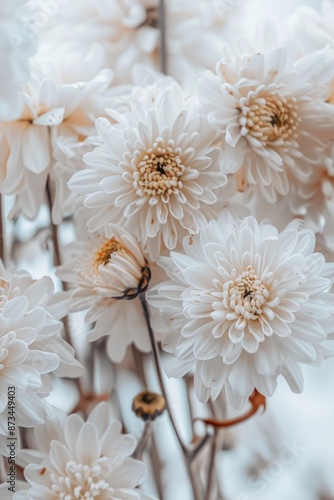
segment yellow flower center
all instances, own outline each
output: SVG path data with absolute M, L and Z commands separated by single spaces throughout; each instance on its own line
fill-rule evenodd
M 233 281 L 228 283 L 228 290 L 229 306 L 238 314 L 245 317 L 245 319 L 257 319 L 262 313 L 262 307 L 268 299 L 270 294 L 267 288 L 257 276 L 252 266 L 248 266 L 246 270 L 236 276 Z
M 137 166 L 137 170 L 134 174 L 134 186 L 139 196 L 150 195 L 148 196 L 171 195 L 177 193 L 179 189 L 183 187 L 181 179 L 185 169 L 180 158 L 170 147 L 165 148 L 159 147 L 151 148 L 146 152 Z
M 293 139 L 296 135 L 296 131 L 301 120 L 298 115 L 296 101 L 294 97 L 285 97 L 274 92 L 268 94 L 260 95 L 256 97 L 248 96 L 240 110 L 241 112 L 240 123 L 242 127 L 241 133 L 246 136 L 248 134 L 257 139 L 264 145 L 273 144 L 282 141 Z
M 106 265 L 110 260 L 112 254 L 121 251 L 126 251 L 124 247 L 117 239 L 113 237 L 109 240 L 106 241 L 98 250 L 95 255 L 94 264 L 95 267 L 98 267 L 100 265 Z

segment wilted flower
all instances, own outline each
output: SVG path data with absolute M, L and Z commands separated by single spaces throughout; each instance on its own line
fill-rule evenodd
M 70 312 L 88 310 L 85 319 L 87 323 L 97 322 L 87 336 L 90 341 L 96 340 L 104 336 L 108 336 L 107 347 L 107 353 L 113 361 L 118 362 L 123 359 L 127 346 L 133 342 L 140 351 L 147 352 L 151 349 L 145 321 L 139 300 L 138 295 L 146 290 L 150 281 L 151 273 L 148 263 L 134 238 L 120 227 L 109 224 L 104 234 L 88 234 L 86 240 L 77 241 L 70 245 L 69 249 L 70 259 L 68 264 L 59 267 L 57 273 L 62 280 L 71 284 L 73 288 L 68 292 L 62 292 L 57 295 L 53 303 L 53 309 L 58 318 Z

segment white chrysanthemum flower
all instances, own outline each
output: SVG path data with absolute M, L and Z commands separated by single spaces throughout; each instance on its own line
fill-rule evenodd
M 213 221 L 189 242 L 187 237 L 184 242 L 184 254 L 172 252 L 170 258 L 163 258 L 161 262 L 171 279 L 148 292 L 148 302 L 159 309 L 160 313 L 172 330 L 164 337 L 163 348 L 177 357 L 178 363 L 172 362 L 171 375 L 180 376 L 195 366 L 195 385 L 198 398 L 204 402 L 211 396 L 214 400 L 223 390 L 231 406 L 241 408 L 255 388 L 265 396 L 271 396 L 275 390 L 278 376 L 282 374 L 293 391 L 300 392 L 304 383 L 300 363 L 322 364 L 325 350 L 321 344 L 333 330 L 334 295 L 330 292 L 333 274 L 333 264 L 326 264 L 323 255 L 313 252 L 315 245 L 314 232 L 307 230 L 300 230 L 290 225 L 279 234 L 274 226 L 265 224 L 259 225 L 254 218 L 249 217 L 229 225 Z
M 104 143 L 83 158 L 90 168 L 76 173 L 68 184 L 70 189 L 84 196 L 84 205 L 91 210 L 92 216 L 88 222 L 88 229 L 93 232 L 109 222 L 116 222 L 125 226 L 130 233 L 135 235 L 153 259 L 160 255 L 161 248 L 174 249 L 181 234 L 196 233 L 206 222 L 206 210 L 218 202 L 218 196 L 223 197 L 222 187 L 226 182 L 226 176 L 219 171 L 219 150 L 212 146 L 215 136 L 204 115 L 200 114 L 198 101 L 192 98 L 186 99 L 178 85 L 174 81 L 161 91 L 155 86 L 150 87 L 143 93 L 134 94 L 130 104 L 131 110 L 123 115 L 112 114 L 120 123 L 113 126 L 105 119 L 97 119 L 97 128 Z
M 291 185 L 308 181 L 314 167 L 320 159 L 329 140 L 333 139 L 334 109 L 327 101 L 330 94 L 330 83 L 333 73 L 333 51 L 324 50 L 296 60 L 294 47 L 286 46 L 263 53 L 253 53 L 251 47 L 244 45 L 242 55 L 235 55 L 227 46 L 224 58 L 217 63 L 216 74 L 206 72 L 199 82 L 199 93 L 205 104 L 204 109 L 209 112 L 209 119 L 223 136 L 223 159 L 227 172 L 237 172 L 244 185 L 256 185 L 258 191 L 271 203 L 275 202 L 277 193 L 286 196 Z
M 54 319 L 48 311 L 49 303 L 53 293 L 54 286 L 51 278 L 45 277 L 39 280 L 33 280 L 29 273 L 25 271 L 6 270 L 0 260 L 0 320 L 1 324 L 0 333 L 0 435 L 8 435 L 8 416 L 6 410 L 8 402 L 8 386 L 16 386 L 16 425 L 26 427 L 31 427 L 42 423 L 49 411 L 49 405 L 43 400 L 51 392 L 52 386 L 51 372 L 60 377 L 79 377 L 82 373 L 82 367 L 74 357 L 74 350 L 61 338 L 62 323 Z
M 110 224 L 107 228 L 105 234 L 88 234 L 86 240 L 79 240 L 69 245 L 69 259 L 68 264 L 58 267 L 57 274 L 64 282 L 70 283 L 73 287 L 70 292 L 61 292 L 55 295 L 52 310 L 57 317 L 61 317 L 70 312 L 88 310 L 85 319 L 86 323 L 95 323 L 94 328 L 88 333 L 88 340 L 93 341 L 108 335 L 106 347 L 110 359 L 115 362 L 120 362 L 124 356 L 128 345 L 132 343 L 140 350 L 144 352 L 150 352 L 150 343 L 146 325 L 138 295 L 146 290 L 151 276 L 151 272 L 147 262 L 134 238 L 121 228 Z
M 16 492 L 13 497 L 16 500 L 92 499 L 97 500 L 154 500 L 152 496 L 137 488 L 146 478 L 146 467 L 143 462 L 130 458 L 136 447 L 136 438 L 129 434 L 122 434 L 122 424 L 112 418 L 110 406 L 106 403 L 102 402 L 94 408 L 88 417 L 86 423 L 77 413 L 67 416 L 60 412 L 44 424 L 34 429 L 34 449 L 23 450 L 18 457 L 18 463 L 25 467 L 24 474 L 27 481 L 26 490 Z
M 65 84 L 52 77 L 40 78 L 36 75 L 27 85 L 21 96 L 24 102 L 25 108 L 18 120 L 0 124 L 0 144 L 1 148 L 0 163 L 3 170 L 0 181 L 0 191 L 6 195 L 16 195 L 16 202 L 10 215 L 14 216 L 20 209 L 28 218 L 34 218 L 43 201 L 45 184 L 49 173 L 54 161 L 52 157 L 53 150 L 56 146 L 57 137 L 62 136 L 79 138 L 85 137 L 94 132 L 94 122 L 96 117 L 102 114 L 108 102 L 108 89 L 113 75 L 108 69 L 100 73 L 92 81 Z
M 22 6 L 26 4 L 26 0 L 13 0 L 10 2 L 2 2 L 0 6 L 0 64 L 2 75 L 0 82 L 0 120 L 11 120 L 18 117 L 22 109 L 22 104 L 18 94 L 21 89 L 21 85 L 29 79 L 30 72 L 29 63 L 29 59 L 34 53 L 36 49 L 36 42 L 35 37 L 24 37 L 24 22 Z

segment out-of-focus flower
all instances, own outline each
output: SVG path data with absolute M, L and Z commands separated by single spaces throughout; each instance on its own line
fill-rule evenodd
M 2 76 L 0 80 L 0 120 L 11 120 L 18 117 L 23 107 L 19 94 L 22 84 L 28 80 L 30 74 L 29 59 L 34 53 L 36 49 L 36 41 L 35 37 L 26 37 L 24 30 L 25 26 L 23 18 L 23 8 L 27 2 L 26 0 L 13 0 L 10 2 L 2 2 L 0 9 L 0 64 Z
M 298 7 L 292 15 L 289 20 L 290 27 L 293 32 L 300 42 L 304 51 L 308 53 L 322 49 L 328 45 L 334 48 L 334 28 L 333 24 L 334 18 L 334 7 L 333 2 L 329 0 L 326 0 L 321 2 L 321 9 L 320 11 L 309 6 L 303 5 Z
M 50 52 L 58 60 L 65 54 L 64 67 L 70 59 L 74 60 L 74 54 L 79 54 L 80 59 L 85 58 L 85 54 L 90 54 L 89 59 L 94 63 L 97 59 L 103 67 L 111 67 L 115 72 L 115 83 L 128 83 L 131 79 L 132 66 L 138 62 L 160 69 L 159 0 L 72 0 L 68 5 L 61 8 L 55 24 L 50 23 L 48 30 L 43 34 L 40 55 L 49 56 Z M 181 83 L 193 87 L 197 77 L 206 69 L 212 69 L 220 55 L 223 44 L 222 32 L 223 18 L 210 16 L 211 3 L 200 0 L 170 0 L 165 7 L 165 18 L 167 45 L 168 73 Z
M 288 45 L 262 53 L 253 53 L 251 47 L 243 45 L 243 51 L 236 55 L 228 46 L 223 57 L 216 65 L 216 74 L 207 71 L 199 81 L 199 92 L 212 123 L 222 135 L 223 163 L 227 172 L 237 173 L 239 182 L 244 188 L 248 185 L 256 185 L 256 192 L 262 194 L 268 202 L 275 203 L 278 194 L 287 195 L 291 185 L 308 181 L 316 164 L 320 161 L 329 140 L 333 139 L 334 109 L 327 101 L 330 95 L 330 84 L 333 74 L 333 53 L 330 49 L 317 52 L 296 61 L 294 46 Z
M 0 260 L 0 324 L 0 435 L 5 436 L 8 432 L 8 416 L 6 411 L 8 400 L 7 395 L 9 386 L 15 386 L 15 404 L 16 422 L 18 426 L 31 427 L 42 423 L 51 409 L 44 399 L 50 392 L 53 386 L 50 374 L 54 374 L 61 377 L 79 377 L 82 373 L 82 366 L 74 357 L 74 349 L 63 340 L 60 333 L 63 325 L 53 318 L 48 311 L 49 303 L 52 296 L 54 287 L 51 278 L 45 277 L 39 280 L 33 280 L 27 271 L 6 270 Z
M 16 500 L 52 500 L 56 498 L 72 499 L 149 500 L 154 500 L 152 496 L 137 488 L 145 479 L 146 473 L 146 467 L 143 462 L 130 458 L 136 447 L 136 439 L 130 434 L 122 434 L 122 424 L 112 418 L 110 406 L 106 403 L 102 402 L 94 408 L 88 417 L 86 423 L 77 413 L 69 416 L 59 412 L 44 424 L 34 429 L 33 434 L 34 445 L 33 449 L 23 450 L 18 458 L 18 462 L 25 467 L 24 474 L 27 481 L 26 490 L 16 492 L 13 497 Z
M 176 356 L 170 368 L 170 375 L 181 376 L 195 366 L 195 385 L 198 398 L 206 402 L 210 396 L 215 400 L 222 391 L 231 405 L 237 409 L 242 408 L 254 389 L 266 396 L 271 396 L 275 390 L 278 376 L 282 375 L 294 392 L 300 392 L 304 384 L 300 363 L 322 364 L 326 350 L 321 344 L 333 330 L 334 296 L 330 291 L 333 280 L 333 264 L 326 264 L 323 255 L 313 252 L 315 245 L 314 232 L 307 230 L 299 230 L 297 224 L 288 226 L 280 233 L 271 225 L 258 223 L 254 218 L 250 217 L 226 226 L 214 220 L 196 237 L 184 239 L 184 254 L 171 252 L 171 258 L 162 258 L 161 262 L 171 279 L 155 287 L 147 294 L 149 303 L 159 309 L 160 313 L 170 328 L 163 341 L 163 348 Z
M 135 396 L 132 403 L 132 409 L 136 415 L 141 418 L 145 421 L 152 420 L 152 421 L 162 414 L 165 408 L 166 404 L 164 397 L 159 394 L 155 393 L 145 390 Z
M 83 158 L 90 168 L 76 173 L 68 184 L 70 189 L 84 196 L 84 205 L 93 213 L 88 222 L 88 229 L 93 232 L 109 222 L 116 222 L 125 226 L 128 231 L 135 235 L 152 259 L 157 258 L 161 251 L 174 249 L 180 236 L 190 233 L 196 233 L 207 221 L 206 212 L 218 205 L 218 196 L 220 202 L 224 202 L 224 192 L 222 188 L 226 182 L 226 176 L 220 172 L 219 158 L 219 150 L 212 145 L 216 135 L 199 109 L 199 103 L 195 98 L 185 99 L 181 89 L 174 81 L 161 91 L 155 86 L 149 87 L 146 91 L 135 94 L 129 105 L 131 110 L 123 115 L 113 113 L 113 117 L 121 123 L 112 126 L 105 118 L 97 121 L 97 128 L 104 143 Z
M 45 184 L 53 162 L 52 155 L 58 136 L 74 137 L 78 140 L 94 132 L 94 122 L 96 117 L 102 114 L 107 103 L 107 91 L 112 78 L 112 71 L 104 70 L 91 81 L 68 84 L 64 84 L 55 77 L 45 77 L 35 74 L 20 96 L 24 104 L 24 110 L 19 118 L 15 121 L 0 124 L 0 144 L 1 148 L 0 163 L 2 171 L 0 186 L 1 193 L 8 195 L 16 195 L 16 201 L 11 213 L 12 217 L 20 210 L 29 218 L 34 218 L 43 201 Z
M 121 228 L 111 224 L 107 228 L 105 234 L 88 234 L 86 240 L 76 241 L 69 246 L 69 263 L 59 267 L 57 273 L 62 280 L 73 285 L 73 289 L 68 292 L 61 292 L 54 297 L 52 309 L 56 317 L 61 317 L 70 312 L 88 310 L 85 320 L 87 324 L 96 322 L 94 328 L 88 333 L 88 340 L 93 341 L 108 335 L 106 348 L 110 359 L 117 363 L 123 359 L 127 346 L 133 342 L 140 351 L 147 352 L 151 349 L 145 321 L 139 300 L 136 296 L 147 289 L 151 274 L 149 266 L 138 245 L 134 238 Z
M 301 6 L 294 12 L 289 21 L 291 30 L 300 42 L 302 52 L 311 53 L 322 49 L 327 46 L 334 50 L 334 5 L 332 1 L 324 0 L 321 5 L 321 12 L 308 6 Z M 332 104 L 334 104 L 334 77 L 332 74 L 331 83 L 332 90 L 328 101 Z
M 304 220 L 313 230 L 322 235 L 323 242 L 329 251 L 334 251 L 334 148 L 331 146 L 327 155 L 317 166 L 308 182 L 295 187 L 294 188 L 289 201 L 292 211 L 299 216 L 304 216 Z

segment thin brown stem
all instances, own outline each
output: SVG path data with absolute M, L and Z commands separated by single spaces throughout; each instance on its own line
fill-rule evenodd
M 49 210 L 50 218 L 50 226 L 52 238 L 53 252 L 53 262 L 55 267 L 59 266 L 61 263 L 60 249 L 58 235 L 58 228 L 52 221 L 52 207 L 53 203 L 50 184 L 50 180 L 48 177 L 48 180 L 46 184 L 46 192 Z
M 217 450 L 217 437 L 218 431 L 215 429 L 211 445 L 208 472 L 207 486 L 206 493 L 206 500 L 210 500 L 212 494 L 213 482 L 215 474 L 215 461 Z
M 163 488 L 160 475 L 162 466 L 160 457 L 158 451 L 157 440 L 153 431 L 151 438 L 151 447 L 150 451 L 151 455 L 151 463 L 154 474 L 155 483 L 159 494 L 159 499 L 163 500 Z M 141 352 L 132 344 L 132 350 L 136 371 L 143 387 L 147 389 L 148 387 L 147 379 L 144 368 L 144 354 Z
M 195 435 L 195 424 L 191 399 L 190 392 L 191 394 L 192 384 L 192 379 L 190 376 L 186 375 L 184 378 L 184 383 L 185 381 L 187 399 L 189 411 L 189 414 L 191 422 L 192 434 Z
M 158 347 L 155 338 L 154 333 L 151 326 L 148 308 L 144 294 L 140 294 L 139 297 L 142 307 L 147 326 L 151 344 L 152 350 L 153 359 L 158 379 L 161 392 L 166 402 L 166 408 L 168 413 L 176 436 L 182 450 L 185 454 L 187 452 L 187 448 L 182 439 L 177 428 L 174 417 L 171 411 L 167 394 L 164 383 L 163 378 L 161 367 Z
M 166 17 L 165 0 L 159 0 L 159 19 L 160 41 L 160 68 L 162 73 L 167 74 L 168 72 L 167 49 L 167 44 L 166 21 Z
M 173 414 L 172 414 L 163 378 L 160 361 L 158 346 L 151 326 L 149 313 L 147 303 L 144 294 L 140 294 L 139 297 L 142 307 L 148 330 L 152 351 L 153 359 L 159 383 L 161 393 L 164 397 L 166 402 L 166 409 L 168 414 L 177 440 L 181 448 L 184 461 L 188 474 L 190 480 L 194 498 L 194 500 L 201 500 L 202 496 L 198 489 L 191 464 L 195 454 L 194 448 L 190 449 L 184 444 L 177 427 Z M 198 443 L 201 447 L 202 442 Z
M 61 265 L 61 255 L 58 234 L 58 228 L 52 221 L 52 211 L 53 201 L 51 191 L 50 178 L 49 176 L 46 185 L 46 193 L 49 211 L 50 223 L 50 227 L 52 236 L 53 254 L 53 262 L 55 267 Z M 67 315 L 63 320 L 64 330 L 64 335 L 67 342 L 70 346 L 74 347 L 72 341 L 70 331 L 70 327 Z M 80 399 L 84 397 L 83 392 L 79 378 L 74 379 L 74 380 L 80 395 Z M 63 290 L 66 290 L 66 284 L 62 283 Z
M 144 428 L 143 433 L 137 445 L 137 447 L 134 453 L 134 458 L 141 460 L 144 452 L 149 443 L 152 433 L 153 429 L 152 422 L 148 420 L 145 424 Z

